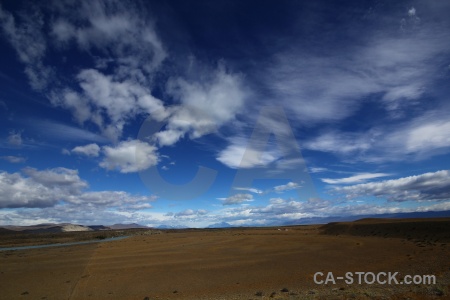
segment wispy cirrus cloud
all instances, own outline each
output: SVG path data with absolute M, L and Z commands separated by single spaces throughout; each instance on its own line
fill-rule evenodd
M 363 161 L 372 162 L 415 160 L 425 159 L 444 152 L 450 148 L 450 119 L 446 114 L 441 111 L 431 110 L 418 117 L 414 118 L 388 126 L 381 125 L 370 129 L 364 132 L 346 132 L 333 130 L 326 132 L 304 142 L 305 149 L 331 153 L 353 162 Z
M 405 108 L 419 104 L 423 95 L 432 87 L 434 80 L 442 75 L 439 69 L 440 62 L 450 48 L 449 35 L 448 30 L 437 30 L 431 25 L 423 24 L 408 34 L 400 34 L 387 25 L 382 23 L 387 17 L 378 19 L 378 28 L 385 28 L 382 32 L 375 33 L 369 38 L 363 37 L 367 32 L 355 30 L 353 37 L 361 42 L 336 48 L 332 55 L 324 55 L 322 51 L 311 51 L 311 47 L 302 47 L 305 41 L 300 41 L 298 46 L 289 47 L 275 55 L 272 62 L 261 76 L 262 80 L 278 99 L 282 99 L 283 103 L 301 124 L 308 125 L 344 119 L 350 116 L 365 102 L 361 99 L 374 95 L 379 102 L 392 117 L 398 117 L 402 115 Z M 313 44 L 317 45 L 326 44 L 329 40 L 320 38 Z M 416 17 L 421 13 L 417 10 L 413 16 L 408 16 L 408 10 L 404 12 L 405 18 Z M 415 48 L 414 54 L 409 50 Z
M 42 32 L 44 25 L 44 17 L 40 10 L 33 4 L 28 9 L 26 14 L 20 14 L 16 16 L 5 10 L 0 6 L 0 27 L 17 53 L 19 60 L 26 65 L 24 71 L 28 78 L 30 84 L 34 89 L 39 90 L 46 88 L 48 81 L 52 76 L 53 70 L 49 67 L 44 65 L 43 61 L 48 47 L 44 34 Z
M 245 202 L 253 201 L 253 195 L 251 194 L 245 193 L 239 193 L 241 194 L 236 194 L 228 197 L 226 198 L 219 198 L 217 199 L 221 200 L 223 205 L 228 205 L 241 204 Z
M 414 201 L 443 201 L 450 200 L 450 171 L 446 170 L 441 170 L 441 171 L 425 173 L 424 174 L 376 182 L 365 183 L 354 185 L 334 188 L 334 191 L 340 193 L 345 194 L 347 198 L 352 198 L 370 196 L 387 198 L 391 202 Z
M 108 139 L 103 136 L 99 134 L 94 133 L 88 130 L 80 128 L 74 126 L 52 121 L 42 120 L 32 120 L 32 124 L 33 126 L 28 129 L 29 131 L 42 136 L 48 140 L 55 141 L 84 142 L 90 142 L 103 143 L 108 142 Z M 23 121 L 21 122 L 24 124 L 27 122 Z
M 263 194 L 264 192 L 265 191 L 256 188 L 252 188 L 240 187 L 236 187 L 233 189 L 241 191 L 246 191 L 256 194 Z
M 349 177 L 332 179 L 330 178 L 321 178 L 322 181 L 329 184 L 349 184 L 363 182 L 372 179 L 383 177 L 390 176 L 390 174 L 384 173 L 361 173 Z
M 11 163 L 24 163 L 27 159 L 27 158 L 20 156 L 1 156 L 0 158 L 7 161 Z

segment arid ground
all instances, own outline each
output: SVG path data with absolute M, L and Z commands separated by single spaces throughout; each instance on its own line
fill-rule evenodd
M 256 228 L 169 230 L 140 230 L 130 231 L 131 237 L 118 241 L 72 246 L 12 251 L 0 251 L 0 299 L 252 299 L 450 299 L 450 218 L 438 219 L 388 220 L 370 219 L 347 223 L 333 223 L 326 225 Z M 337 280 L 336 284 L 315 284 L 313 280 L 315 272 L 332 273 L 336 276 L 344 276 L 346 272 L 399 272 L 399 281 L 406 275 L 436 275 L 436 284 L 389 285 L 373 284 L 347 284 L 342 280 Z M 56 242 L 85 239 L 77 238 L 77 234 L 26 235 L 22 238 L 6 233 L 0 233 L 0 247 L 19 245 L 41 244 L 52 239 Z

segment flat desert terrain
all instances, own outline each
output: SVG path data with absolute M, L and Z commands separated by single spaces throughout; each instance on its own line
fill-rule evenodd
M 245 228 L 136 231 L 133 236 L 122 240 L 82 245 L 11 251 L 0 251 L 0 299 L 243 299 L 450 299 L 450 218 L 437 219 L 419 219 L 391 220 L 369 219 L 346 223 L 333 223 L 321 225 L 262 228 Z M 344 276 L 346 272 L 399 272 L 397 278 L 401 281 L 405 275 L 436 275 L 436 284 L 348 284 L 341 280 L 326 284 L 317 284 L 313 281 L 315 272 L 332 273 L 336 276 Z M 36 235 L 20 239 L 10 234 L 0 233 L 1 247 L 36 244 L 49 240 Z M 64 242 L 76 239 L 76 234 L 64 235 Z M 58 233 L 53 238 L 58 242 Z

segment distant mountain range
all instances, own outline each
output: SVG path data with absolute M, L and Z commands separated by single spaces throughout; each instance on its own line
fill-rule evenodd
M 394 219 L 399 218 L 429 218 L 450 217 L 450 211 L 430 211 L 428 212 L 416 212 L 406 213 L 384 214 L 369 214 L 365 215 L 345 216 L 316 217 L 306 218 L 296 220 L 292 220 L 280 223 L 276 222 L 265 224 L 266 227 L 277 226 L 307 225 L 320 224 L 326 224 L 332 222 L 349 222 L 361 219 L 370 218 L 390 218 Z M 209 228 L 219 228 L 242 227 L 260 227 L 250 224 L 246 224 L 238 226 L 234 226 L 226 222 L 219 223 L 215 223 L 206 227 Z
M 14 232 L 35 233 L 42 233 L 71 232 L 90 231 L 113 230 L 127 229 L 142 228 L 149 228 L 149 227 L 134 223 L 130 224 L 116 224 L 108 226 L 100 225 L 92 225 L 88 226 L 75 224 L 66 223 L 56 224 L 48 223 L 39 224 L 30 226 L 4 226 L 0 227 L 0 233 L 5 233 L 5 230 Z
M 303 225 L 322 224 L 326 224 L 332 222 L 348 222 L 368 218 L 390 218 L 394 219 L 399 218 L 431 218 L 450 217 L 450 211 L 429 211 L 427 212 L 416 212 L 404 213 L 382 214 L 372 214 L 351 216 L 337 217 L 325 217 L 321 218 L 319 217 L 307 218 L 283 223 L 283 225 Z
M 64 223 L 60 224 L 41 224 L 29 226 L 3 226 L 3 228 L 12 231 L 18 231 L 28 233 L 51 233 L 62 232 L 85 231 L 92 231 L 95 230 L 87 226 L 79 225 L 75 224 Z
M 221 222 L 219 223 L 215 223 L 208 226 L 206 227 L 209 228 L 227 228 L 234 227 L 234 226 L 226 222 Z
M 110 230 L 111 229 L 126 229 L 143 228 L 149 228 L 149 227 L 135 223 L 130 223 L 132 224 L 116 224 L 108 226 Z
M 180 225 L 161 225 L 156 228 L 161 229 L 185 229 L 189 228 L 188 226 Z
M 134 223 L 128 224 L 98 225 L 92 225 L 88 226 L 75 224 L 65 223 L 56 224 L 48 223 L 44 223 L 30 226 L 0 226 L 0 233 L 11 233 L 15 232 L 36 233 L 50 233 L 63 232 L 86 231 L 116 230 L 127 229 L 152 228 L 146 226 Z M 372 218 L 429 218 L 450 217 L 450 211 L 430 211 L 428 212 L 416 212 L 406 213 L 384 214 L 377 214 L 350 216 L 318 217 L 306 218 L 279 223 L 274 222 L 266 225 L 267 227 L 272 226 L 309 225 L 316 224 L 326 224 L 332 222 L 348 222 L 361 219 Z M 205 228 L 220 228 L 243 227 L 256 227 L 251 224 L 238 226 L 234 226 L 226 222 L 222 222 L 209 225 Z M 186 229 L 190 227 L 182 225 L 159 225 L 157 229 Z

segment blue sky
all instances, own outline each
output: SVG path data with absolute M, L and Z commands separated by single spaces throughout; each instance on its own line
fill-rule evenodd
M 223 222 L 235 225 L 269 225 L 301 222 L 302 218 L 440 210 L 450 210 L 450 83 L 450 4 L 446 1 L 86 1 L 7 1 L 0 3 L 0 224 L 25 225 L 48 222 L 68 222 L 86 224 L 138 223 L 153 226 L 163 225 L 201 227 Z

